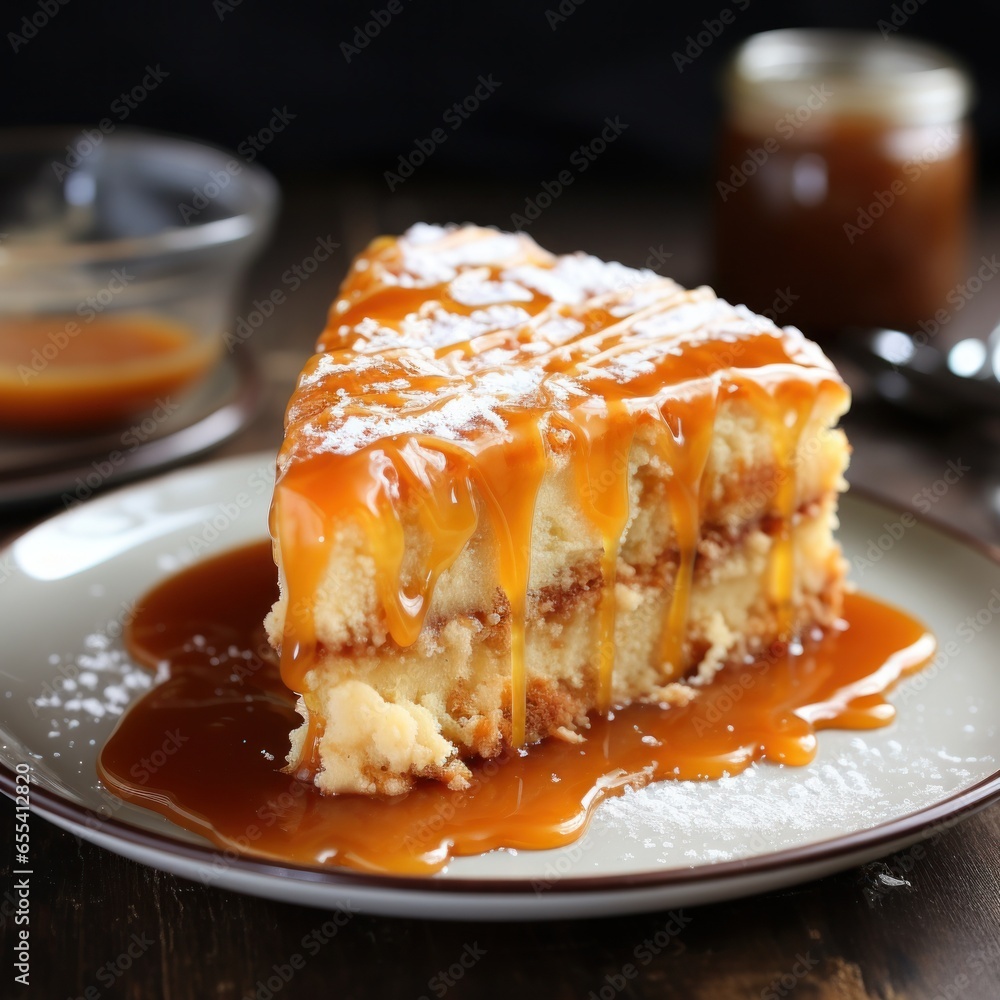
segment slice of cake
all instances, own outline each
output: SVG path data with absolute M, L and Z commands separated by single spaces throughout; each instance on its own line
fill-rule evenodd
M 588 714 L 639 699 L 671 704 L 687 700 L 725 663 L 758 653 L 773 642 L 833 623 L 839 614 L 845 566 L 832 532 L 849 447 L 835 423 L 849 404 L 848 390 L 821 351 L 800 334 L 718 299 L 709 288 L 686 290 L 667 278 L 581 254 L 553 256 L 526 236 L 478 228 L 417 225 L 400 238 L 379 238 L 355 261 L 289 405 L 270 519 L 282 593 L 266 623 L 271 641 L 280 651 L 284 681 L 300 695 L 302 726 L 293 733 L 288 768 L 329 792 L 400 793 L 421 776 L 463 787 L 470 756 L 488 757 L 548 737 L 576 740 L 586 736 Z

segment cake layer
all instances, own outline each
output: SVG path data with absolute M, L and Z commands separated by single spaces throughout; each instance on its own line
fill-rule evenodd
M 501 594 L 489 612 L 452 616 L 425 627 L 417 641 L 408 647 L 386 646 L 324 654 L 307 676 L 300 713 L 323 721 L 318 757 L 323 766 L 314 777 L 321 790 L 396 793 L 407 790 L 414 776 L 433 777 L 461 788 L 468 774 L 463 758 L 498 756 L 510 743 L 510 611 Z M 683 655 L 692 668 L 674 668 L 662 661 L 663 623 L 669 614 L 671 591 L 660 580 L 629 578 L 615 586 L 613 705 L 635 701 L 684 702 L 725 663 L 759 653 L 773 643 L 784 628 L 766 594 L 773 537 L 757 526 L 732 546 L 712 542 L 698 558 L 688 606 Z M 602 597 L 600 563 L 594 563 L 588 581 L 574 587 L 542 591 L 529 600 L 526 625 L 526 742 L 586 732 L 586 716 L 597 704 L 599 680 L 593 635 Z M 797 555 L 792 631 L 829 626 L 837 615 L 842 574 L 840 552 L 830 541 L 831 497 L 797 519 L 792 539 Z M 306 723 L 293 735 L 292 760 L 310 760 L 310 726 Z M 665 567 L 668 581 L 676 572 L 676 562 Z
M 725 538 L 737 535 L 765 517 L 781 518 L 782 486 L 790 484 L 793 510 L 842 487 L 847 451 L 842 431 L 829 428 L 839 415 L 843 399 L 839 392 L 817 398 L 809 423 L 798 441 L 791 469 L 776 465 L 768 418 L 734 395 L 719 403 L 709 456 L 701 483 L 697 520 Z M 534 498 L 527 591 L 573 585 L 581 567 L 599 561 L 605 548 L 601 529 L 588 512 L 571 452 L 562 449 L 558 430 L 547 437 L 547 465 Z M 328 562 L 316 588 L 312 610 L 316 640 L 327 650 L 381 645 L 392 640 L 380 601 L 379 554 L 363 521 L 347 519 L 334 524 Z M 619 571 L 631 575 L 661 571 L 666 555 L 680 550 L 674 505 L 684 500 L 671 497 L 672 469 L 659 459 L 653 427 L 638 431 L 627 457 L 628 518 L 622 530 L 618 551 Z M 501 586 L 497 530 L 475 483 L 471 492 L 477 526 L 453 562 L 438 575 L 424 615 L 427 622 L 490 609 Z M 427 563 L 431 539 L 421 518 L 423 497 L 401 488 L 395 504 L 403 537 L 399 584 L 402 591 L 415 591 Z M 281 598 L 268 625 L 277 643 L 284 630 L 287 600 Z M 280 534 L 276 540 L 279 566 L 283 566 Z M 598 480 L 593 489 L 611 488 Z
M 379 239 L 355 263 L 289 406 L 271 517 L 282 594 L 267 624 L 288 685 L 300 693 L 306 725 L 296 733 L 288 763 L 328 791 L 401 792 L 419 775 L 461 784 L 466 754 L 492 755 L 546 735 L 578 732 L 588 712 L 638 698 L 678 697 L 677 679 L 700 674 L 812 624 L 828 624 L 838 613 L 843 571 L 831 524 L 848 448 L 833 424 L 849 403 L 847 390 L 823 354 L 799 334 L 717 299 L 709 289 L 686 291 L 667 279 L 581 255 L 554 258 L 525 237 L 479 229 L 422 227 L 397 240 Z

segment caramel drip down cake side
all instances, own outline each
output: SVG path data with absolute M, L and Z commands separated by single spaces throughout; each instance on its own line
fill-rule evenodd
M 688 699 L 725 663 L 752 655 L 782 637 L 831 624 L 839 612 L 845 567 L 832 531 L 849 448 L 835 423 L 849 403 L 847 388 L 819 349 L 800 334 L 720 300 L 707 287 L 687 291 L 665 277 L 579 254 L 554 257 L 525 236 L 477 228 L 417 226 L 398 239 L 379 238 L 356 259 L 289 405 L 270 520 L 282 594 L 266 623 L 305 722 L 293 735 L 288 767 L 330 792 L 398 793 L 425 776 L 462 788 L 469 775 L 464 758 L 493 756 L 548 736 L 580 740 L 590 712 L 641 699 L 671 704 Z

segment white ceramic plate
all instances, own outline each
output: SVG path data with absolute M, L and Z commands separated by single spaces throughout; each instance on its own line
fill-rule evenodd
M 0 555 L 0 628 L 4 643 L 0 705 L 0 788 L 12 795 L 15 765 L 30 762 L 33 811 L 103 847 L 146 864 L 210 884 L 297 903 L 397 915 L 456 919 L 530 919 L 579 917 L 692 905 L 764 891 L 825 875 L 903 848 L 1000 796 L 1000 679 L 995 654 L 1000 608 L 1000 568 L 988 552 L 870 501 L 849 496 L 843 501 L 841 536 L 861 587 L 910 610 L 934 628 L 943 649 L 933 665 L 901 685 L 892 696 L 900 716 L 889 728 L 864 732 L 824 731 L 815 763 L 800 769 L 761 764 L 732 779 L 703 783 L 665 781 L 603 803 L 584 839 L 560 851 L 505 851 L 455 860 L 444 874 L 422 880 L 376 876 L 335 869 L 302 868 L 224 854 L 196 835 L 103 792 L 96 779 L 95 758 L 122 710 L 150 681 L 122 655 L 120 622 L 134 600 L 157 581 L 193 559 L 264 537 L 274 457 L 258 455 L 196 467 L 109 494 L 38 525 Z

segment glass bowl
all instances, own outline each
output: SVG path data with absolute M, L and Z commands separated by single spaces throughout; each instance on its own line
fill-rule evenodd
M 0 131 L 0 428 L 6 431 L 70 434 L 118 424 L 137 414 L 176 409 L 178 399 L 213 368 L 223 352 L 243 273 L 272 230 L 280 194 L 271 174 L 229 152 L 188 139 L 134 129 L 93 127 L 20 129 Z

